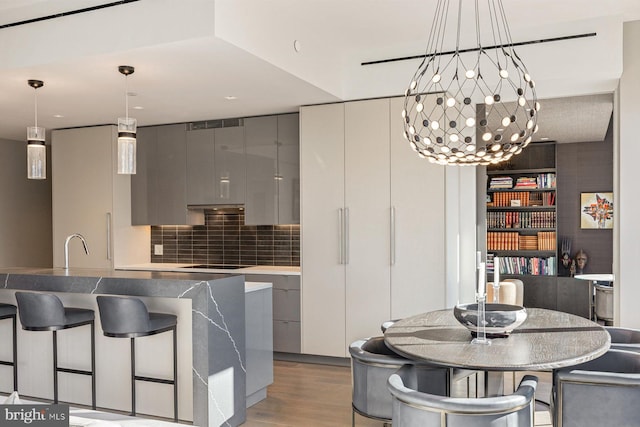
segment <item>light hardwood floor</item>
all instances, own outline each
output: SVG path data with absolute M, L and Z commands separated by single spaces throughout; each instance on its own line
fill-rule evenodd
M 299 427 L 346 426 L 351 426 L 351 379 L 350 368 L 346 367 L 283 361 L 274 361 L 274 382 L 268 389 L 268 397 L 247 410 L 247 422 L 243 426 L 256 427 L 291 426 Z M 356 415 L 356 427 L 382 427 L 382 423 Z M 550 426 L 548 412 L 542 408 L 536 412 L 536 426 Z M 543 373 L 540 377 L 542 383 L 548 382 L 548 375 Z M 508 382 L 511 375 L 507 374 L 506 390 L 512 389 Z

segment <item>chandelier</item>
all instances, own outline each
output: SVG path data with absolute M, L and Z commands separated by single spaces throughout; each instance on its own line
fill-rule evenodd
M 481 1 L 458 0 L 458 12 L 449 13 L 451 0 L 438 0 L 425 54 L 406 91 L 402 115 L 404 122 L 404 136 L 418 155 L 432 162 L 448 165 L 485 165 L 502 162 L 521 152 L 532 141 L 532 135 L 538 131 L 537 114 L 540 108 L 536 95 L 535 84 L 522 61 L 515 51 L 501 0 L 485 0 L 481 6 Z M 473 47 L 461 48 L 462 29 L 473 41 Z M 463 1 L 467 7 L 475 5 L 474 13 L 463 14 Z M 456 19 L 454 36 L 450 30 L 447 20 Z M 452 50 L 453 39 L 456 46 Z

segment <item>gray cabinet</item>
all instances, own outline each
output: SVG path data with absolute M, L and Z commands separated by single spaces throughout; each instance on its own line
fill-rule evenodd
M 278 159 L 277 166 L 278 168 L 276 181 L 278 190 L 278 224 L 300 224 L 300 170 L 299 147 L 299 114 L 278 115 Z
M 132 223 L 136 225 L 185 225 L 202 224 L 204 220 L 202 212 L 191 211 L 187 210 L 186 191 L 186 129 L 184 124 L 139 128 L 137 140 L 137 174 L 131 177 Z
M 298 113 L 273 116 L 256 117 L 245 119 L 245 136 L 247 171 L 247 191 L 245 207 L 245 224 L 252 225 L 283 224 L 296 224 L 300 222 L 299 179 L 299 128 Z
M 272 275 L 246 274 L 244 280 L 254 282 L 263 282 L 272 283 L 273 307 L 273 351 L 277 352 L 300 353 L 301 349 L 300 296 L 300 276 L 286 275 Z
M 267 397 L 267 386 L 273 383 L 273 336 L 271 320 L 272 316 L 272 289 L 247 290 L 245 287 L 245 323 L 246 329 L 245 333 L 246 349 L 246 408 Z
M 186 132 L 187 148 L 187 205 L 216 205 L 243 204 L 245 200 L 245 177 L 246 171 L 245 164 L 244 131 L 242 126 L 191 130 Z

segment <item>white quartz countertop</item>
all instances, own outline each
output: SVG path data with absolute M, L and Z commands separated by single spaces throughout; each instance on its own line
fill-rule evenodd
M 249 282 L 245 281 L 245 293 L 247 293 L 272 288 L 272 284 L 271 283 L 263 282 Z
M 579 274 L 574 276 L 575 279 L 585 280 L 598 281 L 606 281 L 610 282 L 614 281 L 614 275 L 612 274 Z
M 300 267 L 284 266 L 255 266 L 232 269 L 193 268 L 190 267 L 198 264 L 176 263 L 146 263 L 142 264 L 129 265 L 116 267 L 116 270 L 151 271 L 184 272 L 199 273 L 214 273 L 237 274 L 262 274 L 285 275 L 300 275 Z

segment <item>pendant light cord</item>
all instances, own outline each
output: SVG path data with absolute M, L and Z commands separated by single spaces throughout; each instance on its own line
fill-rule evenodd
M 128 127 L 128 75 L 129 74 L 125 75 L 125 114 L 127 125 Z
M 34 102 L 35 106 L 34 111 L 35 109 L 35 124 L 36 130 L 38 126 L 37 121 L 37 111 L 38 107 L 37 100 L 37 88 L 34 88 Z

